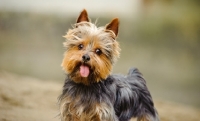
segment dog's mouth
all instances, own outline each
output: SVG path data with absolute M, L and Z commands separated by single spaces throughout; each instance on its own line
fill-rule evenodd
M 81 64 L 79 69 L 81 77 L 88 77 L 90 73 L 90 66 L 86 64 Z

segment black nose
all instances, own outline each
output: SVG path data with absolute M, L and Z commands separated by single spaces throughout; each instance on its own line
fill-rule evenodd
M 90 60 L 90 56 L 87 54 L 86 54 L 82 56 L 82 60 L 85 62 L 89 61 Z

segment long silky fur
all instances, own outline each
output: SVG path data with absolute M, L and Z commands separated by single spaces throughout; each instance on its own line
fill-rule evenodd
M 81 41 L 83 41 L 83 38 L 90 38 L 90 40 L 93 40 L 95 36 L 98 40 L 102 40 L 100 41 L 99 41 L 103 51 L 104 51 L 104 54 L 111 59 L 112 64 L 114 64 L 117 60 L 119 57 L 120 53 L 119 43 L 115 40 L 116 38 L 116 36 L 113 31 L 109 30 L 108 30 L 104 27 L 98 27 L 94 24 L 90 22 L 82 22 L 80 23 L 76 23 L 73 29 L 69 29 L 67 33 L 64 37 L 66 38 L 66 42 L 63 43 L 65 47 L 67 50 Z
M 97 83 L 94 83 L 89 86 L 74 82 L 67 77 L 64 84 L 63 91 L 59 98 L 60 112 L 62 113 L 60 114 L 62 121 L 76 121 L 73 116 L 77 116 L 79 121 L 119 121 L 128 121 L 135 116 L 139 121 L 159 121 L 158 115 L 153 102 L 152 98 L 148 89 L 146 85 L 146 82 L 143 77 L 141 73 L 135 68 L 129 69 L 128 76 L 120 75 L 111 75 L 105 80 L 101 81 Z M 97 114 L 99 118 L 98 120 L 94 118 Z

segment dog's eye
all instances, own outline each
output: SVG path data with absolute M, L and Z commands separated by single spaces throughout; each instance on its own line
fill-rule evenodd
M 99 49 L 96 49 L 95 52 L 98 56 L 99 55 L 103 52 Z
M 83 49 L 84 45 L 83 44 L 79 44 L 78 47 L 79 50 Z

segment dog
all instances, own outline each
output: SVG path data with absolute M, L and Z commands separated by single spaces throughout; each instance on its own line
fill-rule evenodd
M 112 68 L 115 63 L 119 57 L 120 53 L 120 49 L 119 44 L 116 39 L 118 34 L 119 22 L 118 18 L 113 19 L 110 23 L 102 27 L 98 27 L 94 24 L 90 22 L 87 11 L 84 9 L 80 14 L 72 30 L 70 28 L 65 36 L 67 42 L 64 42 L 64 46 L 66 50 L 61 66 L 66 73 L 66 77 L 62 93 L 58 98 L 60 115 L 61 121 L 129 121 L 133 118 L 137 118 L 138 121 L 159 121 L 158 114 L 156 110 L 150 93 L 146 85 L 146 82 L 142 75 L 137 68 L 131 68 L 126 76 L 124 75 L 117 75 L 111 74 Z

